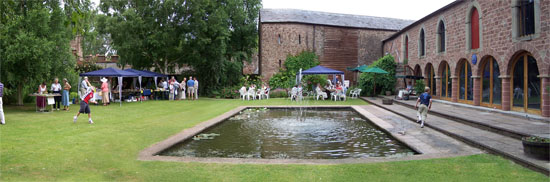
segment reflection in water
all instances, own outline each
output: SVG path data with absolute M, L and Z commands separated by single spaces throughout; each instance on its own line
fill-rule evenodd
M 203 132 L 204 133 L 216 133 L 221 135 L 211 140 L 186 140 L 162 152 L 161 155 L 176 156 L 207 157 L 252 158 L 281 159 L 325 159 L 358 158 L 385 156 L 396 156 L 413 155 L 413 151 L 377 128 L 369 121 L 363 119 L 356 113 L 347 109 L 279 109 L 261 110 L 249 109 Z

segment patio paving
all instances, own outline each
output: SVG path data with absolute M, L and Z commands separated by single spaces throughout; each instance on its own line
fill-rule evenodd
M 425 124 L 428 127 L 439 131 L 477 147 L 500 155 L 510 159 L 522 165 L 547 175 L 550 175 L 550 162 L 531 158 L 524 155 L 523 148 L 521 140 L 516 137 L 508 135 L 507 131 L 499 132 L 503 129 L 522 134 L 537 135 L 547 135 L 550 130 L 550 124 L 544 121 L 523 119 L 502 114 L 497 113 L 483 114 L 479 115 L 480 111 L 474 109 L 452 106 L 434 102 L 430 113 Z M 416 124 L 416 111 L 410 106 L 416 101 L 405 101 L 403 106 L 399 104 L 387 105 L 382 105 L 382 98 L 373 98 L 363 97 L 362 99 L 368 102 L 397 114 L 409 119 L 409 122 Z M 475 124 L 471 125 L 456 121 L 466 119 L 470 121 L 474 120 L 489 127 L 493 127 L 494 130 L 488 130 L 479 127 Z M 452 117 L 444 117 L 434 114 L 436 112 L 444 112 Z

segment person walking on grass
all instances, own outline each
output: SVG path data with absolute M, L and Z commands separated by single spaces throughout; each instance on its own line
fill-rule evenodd
M 197 77 L 195 77 L 194 80 L 194 85 L 195 99 L 198 100 L 198 96 L 199 92 L 198 91 L 199 83 L 197 79 Z
M 77 123 L 76 122 L 80 114 L 83 113 L 88 114 L 88 118 L 89 124 L 93 124 L 94 122 L 92 121 L 90 108 L 89 107 L 89 102 L 96 104 L 98 103 L 90 99 L 93 97 L 94 93 L 92 86 L 88 84 L 88 88 L 86 93 L 85 93 L 82 98 L 81 96 L 80 109 L 77 114 L 73 119 L 73 123 Z M 87 83 L 89 84 L 89 82 Z
M 425 87 L 424 92 L 418 98 L 415 106 L 415 110 L 417 107 L 417 115 L 418 119 L 417 122 L 421 122 L 421 128 L 423 128 L 427 115 L 428 111 L 431 109 L 432 103 L 431 97 L 429 94 L 430 87 Z M 418 105 L 420 102 L 420 107 L 418 107 Z

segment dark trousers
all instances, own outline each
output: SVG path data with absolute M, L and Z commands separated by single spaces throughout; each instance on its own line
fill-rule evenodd
M 62 96 L 55 96 L 54 99 L 55 100 L 54 109 L 58 109 L 60 108 Z M 53 91 L 53 93 L 61 94 L 60 93 L 60 91 Z

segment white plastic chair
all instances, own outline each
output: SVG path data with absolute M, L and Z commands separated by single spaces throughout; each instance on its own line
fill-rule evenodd
M 294 99 L 297 100 L 298 98 L 297 99 L 298 90 L 295 86 L 290 92 L 290 100 Z
M 263 95 L 264 95 L 264 91 L 265 90 L 261 89 L 259 90 L 254 94 L 256 94 L 255 97 L 258 97 L 259 100 L 261 100 Z
M 351 92 L 353 92 L 350 97 L 354 98 L 358 98 L 360 94 L 360 92 L 363 90 L 361 89 L 356 89 Z
M 321 89 L 317 87 L 316 90 L 316 100 L 319 100 L 319 96 L 322 96 L 322 100 L 326 100 L 324 99 L 328 97 L 326 93 L 324 91 L 323 93 Z
M 245 99 L 247 95 L 247 92 L 245 87 L 243 87 L 239 90 L 240 96 L 242 99 L 242 100 L 246 100 Z
M 247 98 L 249 101 L 251 96 L 254 101 L 255 99 L 255 93 L 256 93 L 254 89 L 255 88 L 249 88 L 247 95 Z
M 270 90 L 268 87 L 265 93 L 266 99 L 269 99 Z

